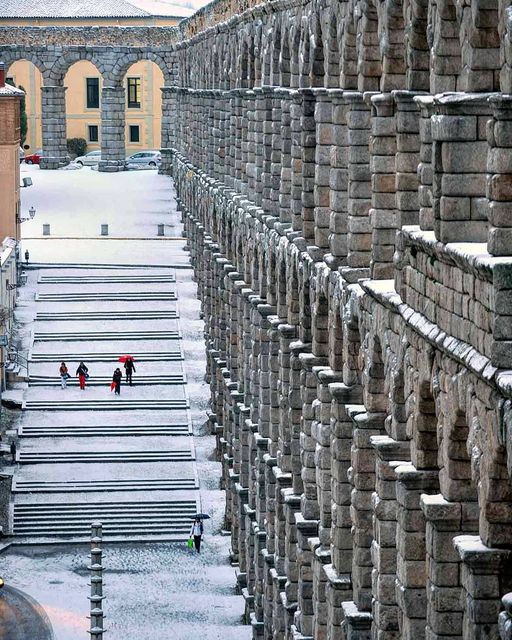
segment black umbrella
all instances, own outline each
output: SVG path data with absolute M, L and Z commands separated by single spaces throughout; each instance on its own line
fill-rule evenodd
M 202 513 L 198 513 L 192 518 L 193 520 L 200 519 L 210 519 L 210 515 Z

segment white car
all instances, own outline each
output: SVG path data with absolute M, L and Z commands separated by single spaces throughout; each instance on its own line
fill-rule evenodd
M 95 150 L 97 151 L 92 151 L 82 156 L 77 157 L 74 162 L 77 164 L 84 166 L 93 166 L 98 164 L 101 160 L 101 150 Z
M 139 152 L 135 153 L 126 158 L 126 163 L 129 165 L 135 165 L 138 167 L 144 166 L 155 167 L 159 166 L 161 163 L 161 155 L 160 151 L 154 150 L 148 150 L 150 151 Z

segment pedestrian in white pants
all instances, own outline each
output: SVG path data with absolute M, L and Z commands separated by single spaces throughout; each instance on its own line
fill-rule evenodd
M 69 376 L 68 369 L 64 361 L 63 363 L 62 361 L 59 371 L 61 379 L 61 388 L 64 389 L 67 387 L 67 379 Z

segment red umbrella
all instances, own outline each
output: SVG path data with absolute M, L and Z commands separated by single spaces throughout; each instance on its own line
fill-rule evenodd
M 122 363 L 127 362 L 125 361 L 130 360 L 134 361 L 134 360 L 133 356 L 129 355 L 124 355 L 119 357 L 118 361 Z

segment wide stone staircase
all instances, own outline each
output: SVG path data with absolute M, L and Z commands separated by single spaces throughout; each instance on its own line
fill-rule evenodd
M 106 540 L 185 540 L 188 536 L 192 518 L 200 507 L 197 476 L 180 339 L 176 275 L 172 269 L 125 269 L 47 268 L 39 273 L 32 347 L 29 355 L 30 367 L 29 387 L 26 393 L 17 459 L 18 465 L 13 484 L 12 533 L 20 541 L 41 542 L 88 539 L 91 521 L 101 520 Z M 133 355 L 136 365 L 132 386 L 122 383 L 119 397 L 109 391 L 113 370 L 121 364 L 118 358 L 127 354 Z M 87 363 L 90 375 L 85 390 L 79 390 L 74 372 L 80 361 Z M 58 369 L 61 361 L 66 361 L 71 375 L 66 389 L 62 389 Z

